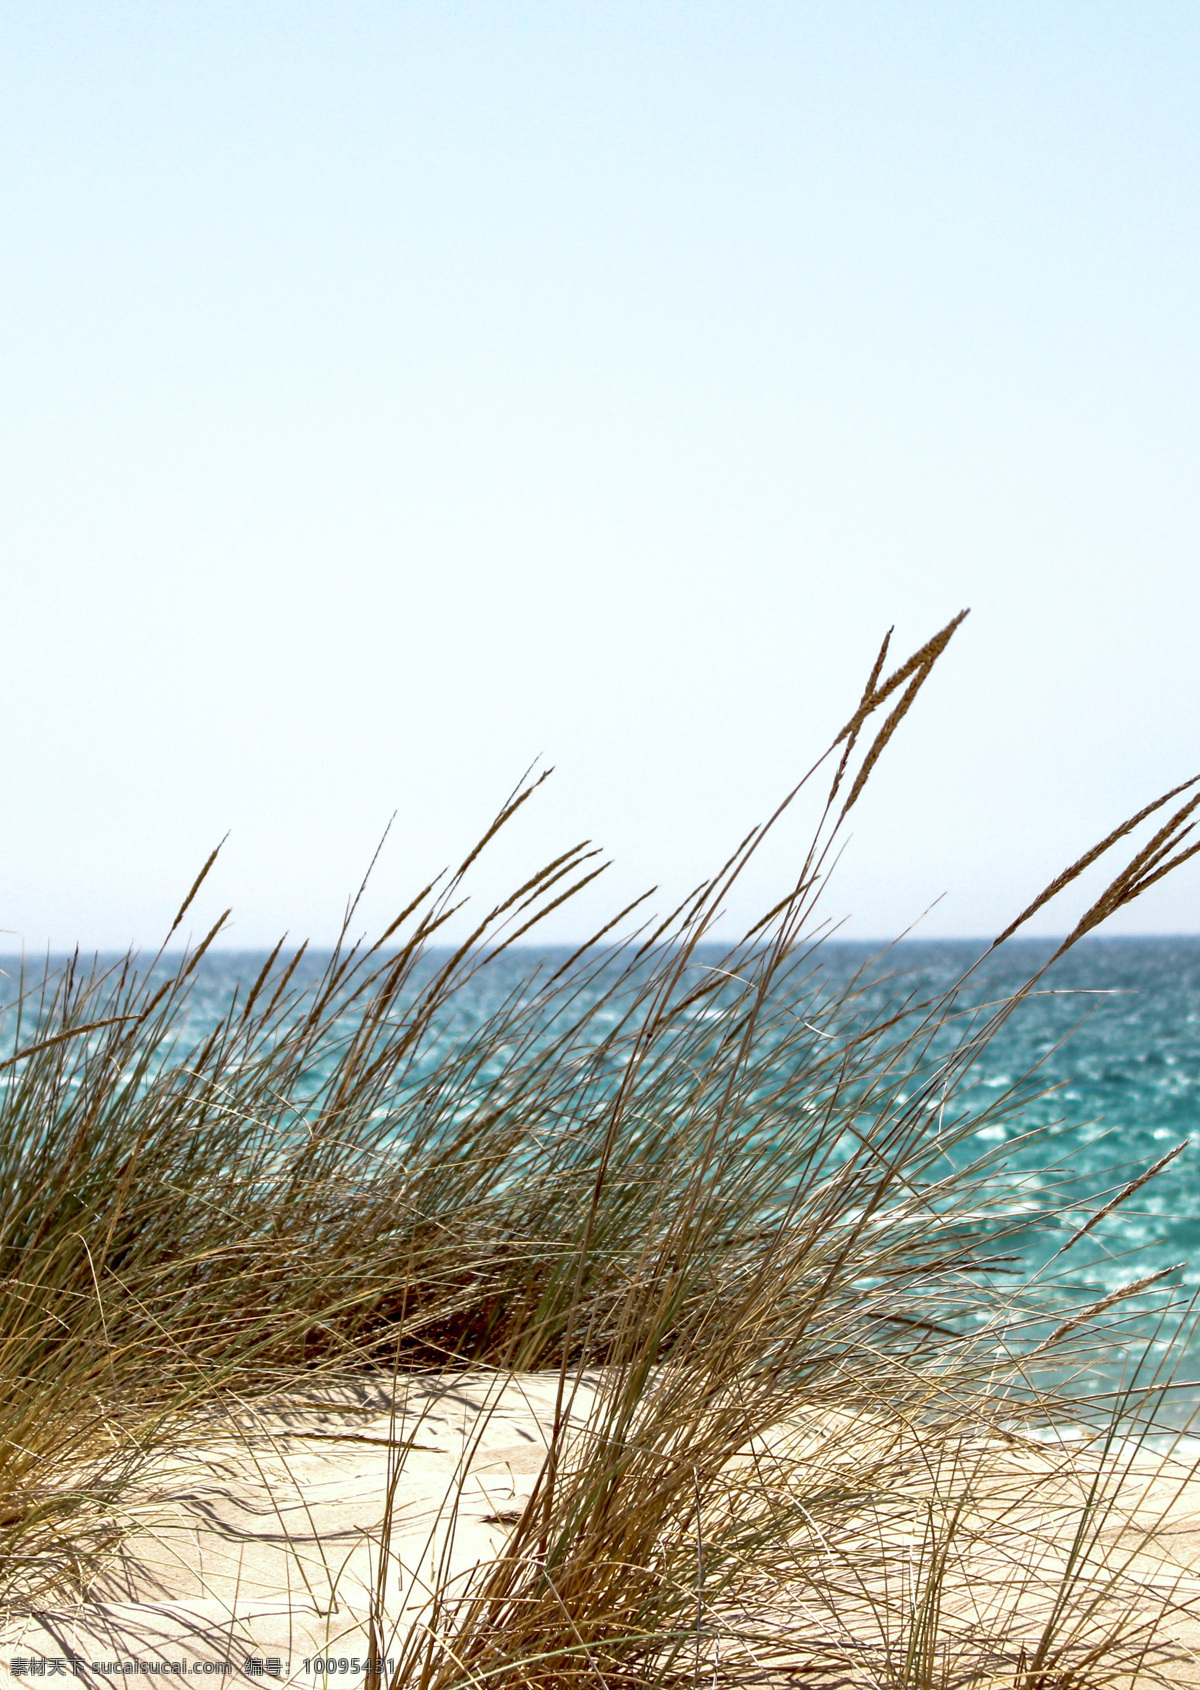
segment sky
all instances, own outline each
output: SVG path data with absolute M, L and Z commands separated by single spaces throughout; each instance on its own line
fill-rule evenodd
M 989 935 L 1114 823 L 1200 768 L 1199 9 L 1162 0 L 846 0 L 529 3 L 410 0 L 10 0 L 0 15 L 0 500 L 3 522 L 0 946 L 155 945 L 211 846 L 229 836 L 191 921 L 233 905 L 227 946 L 258 948 L 286 931 L 327 943 L 390 817 L 396 817 L 361 914 L 374 923 L 467 847 L 534 759 L 556 771 L 480 873 L 479 898 L 580 838 L 596 839 L 614 865 L 544 936 L 566 941 L 650 884 L 663 904 L 711 870 L 825 747 L 850 712 L 886 628 L 902 656 L 968 605 L 965 622 L 872 779 L 822 907 L 847 937 Z M 1112 932 L 1200 932 L 1200 858 L 1113 922 Z M 800 857 L 812 816 L 803 805 L 729 905 L 729 932 L 774 900 Z M 1076 904 L 1047 909 L 1034 930 L 1062 932 Z

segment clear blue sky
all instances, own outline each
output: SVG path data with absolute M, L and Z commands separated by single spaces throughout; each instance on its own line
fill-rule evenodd
M 595 910 L 650 882 L 690 885 L 761 815 L 846 715 L 885 626 L 909 649 L 965 604 L 974 610 L 859 816 L 827 909 L 862 936 L 895 933 L 943 893 L 922 932 L 986 934 L 1122 814 L 1200 767 L 1200 427 L 1200 11 L 1194 3 L 661 0 L 580 4 L 9 0 L 0 19 L 3 598 L 0 602 L 4 797 L 0 924 L 31 944 L 152 942 L 212 842 L 232 829 L 211 902 L 236 906 L 231 944 L 258 945 L 284 928 L 327 938 L 388 814 L 400 811 L 371 909 L 381 912 L 472 837 L 535 754 L 558 766 L 539 812 L 495 865 L 499 877 L 586 834 L 618 859 Z M 1187 869 L 1125 923 L 1138 931 L 1200 931 L 1200 869 Z M 800 826 L 732 915 L 772 892 Z

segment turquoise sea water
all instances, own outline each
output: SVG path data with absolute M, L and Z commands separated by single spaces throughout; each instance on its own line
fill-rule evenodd
M 1001 1090 L 1030 1073 L 1048 1094 L 1025 1105 L 1019 1123 L 983 1129 L 981 1139 L 998 1147 L 1011 1140 L 1013 1165 L 1056 1167 L 1079 1187 L 1079 1194 L 1111 1191 L 1183 1140 L 1190 1145 L 1168 1170 L 1119 1209 L 1100 1233 L 1086 1270 L 1097 1283 L 1110 1286 L 1167 1264 L 1186 1263 L 1179 1280 L 1200 1286 L 1200 938 L 1094 939 L 1082 943 L 1055 967 L 1001 1029 L 968 1076 L 982 1091 Z M 973 941 L 916 941 L 889 946 L 828 942 L 815 957 L 832 997 L 837 985 L 865 966 L 874 983 L 859 998 L 864 1016 L 907 991 L 922 997 L 945 990 L 978 959 L 984 947 Z M 1049 941 L 1012 941 L 976 970 L 964 1002 L 989 1003 L 1014 991 L 1054 950 Z M 466 1024 L 481 1020 L 537 965 L 561 960 L 562 952 L 515 951 L 483 971 L 461 996 L 456 1012 Z M 192 1030 L 198 1031 L 222 1010 L 238 982 L 253 978 L 263 960 L 258 955 L 224 955 L 204 960 L 197 981 Z M 1036 1126 L 1046 1128 L 1033 1146 L 1018 1146 L 1020 1131 Z
M 983 1089 L 1002 1089 L 1030 1074 L 1047 1094 L 1026 1104 L 1012 1126 L 984 1129 L 979 1138 L 1012 1146 L 1013 1165 L 1055 1167 L 1084 1194 L 1110 1191 L 1157 1161 L 1170 1147 L 1187 1140 L 1188 1148 L 1157 1178 L 1116 1211 L 1088 1271 L 1108 1286 L 1169 1263 L 1186 1263 L 1180 1280 L 1200 1286 L 1200 937 L 1087 940 L 1052 967 L 1036 994 L 1022 1003 L 988 1046 L 969 1077 Z M 903 975 L 923 992 L 946 988 L 979 957 L 983 947 L 968 941 L 912 941 L 896 945 L 883 960 L 889 973 Z M 974 975 L 967 999 L 986 1003 L 1015 991 L 1054 951 L 1053 943 L 1015 940 L 983 962 Z M 831 972 L 850 970 L 878 948 L 831 944 L 827 964 Z M 1027 1149 L 1016 1145 L 1021 1130 L 1044 1128 Z
M 981 1128 L 978 1149 L 991 1151 L 1014 1180 L 1065 1193 L 1070 1203 L 1061 1238 L 1033 1228 L 1020 1242 L 1028 1266 L 1037 1266 L 1105 1198 L 1181 1142 L 1186 1147 L 1168 1169 L 1107 1217 L 1071 1255 L 1068 1271 L 1082 1299 L 1103 1294 L 1162 1267 L 1178 1267 L 1170 1281 L 1183 1294 L 1200 1285 L 1200 938 L 1092 939 L 1059 961 L 1005 1024 L 965 1076 L 981 1104 L 1032 1074 L 1043 1095 L 1027 1100 L 1017 1121 Z M 905 993 L 922 998 L 943 993 L 977 961 L 985 947 L 973 941 L 909 941 L 890 946 L 828 942 L 814 954 L 809 1004 L 835 999 L 841 984 L 865 969 L 857 1013 L 870 1017 Z M 534 970 L 562 961 L 565 952 L 511 951 L 486 968 L 461 995 L 438 1036 L 452 1040 L 479 1023 Z M 978 966 L 962 999 L 963 1005 L 991 1003 L 1014 992 L 1053 953 L 1052 941 L 1013 941 Z M 216 1021 L 237 987 L 257 975 L 262 956 L 227 954 L 205 958 L 198 970 L 187 1032 L 194 1036 Z M 1192 1346 L 1184 1372 L 1200 1376 L 1200 1346 Z M 301 971 L 315 977 L 324 959 L 312 957 Z M 12 980 L 0 985 L 0 998 L 11 995 Z M 1041 1129 L 1031 1143 L 1021 1136 L 1033 1128 Z

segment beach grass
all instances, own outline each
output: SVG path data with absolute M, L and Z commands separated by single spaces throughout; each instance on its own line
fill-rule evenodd
M 1137 1276 L 1090 1305 L 1052 1274 L 1016 1274 L 1017 1239 L 1056 1220 L 1053 1182 L 1043 1184 L 1036 1215 L 983 1127 L 1019 1118 L 1030 1087 L 980 1097 L 969 1078 L 989 1040 L 1045 972 L 1000 1002 L 973 1009 L 970 977 L 921 1002 L 898 981 L 887 1009 L 865 1008 L 864 975 L 834 984 L 822 968 L 818 900 L 861 790 L 962 618 L 888 674 L 886 640 L 854 714 L 816 765 L 706 882 L 665 918 L 631 904 L 569 955 L 502 974 L 497 963 L 600 872 L 590 843 L 563 853 L 446 945 L 480 855 L 537 789 L 526 781 L 456 870 L 424 889 L 370 942 L 356 938 L 357 899 L 329 956 L 280 946 L 202 1034 L 189 1034 L 189 994 L 224 918 L 195 946 L 174 950 L 210 858 L 156 957 L 28 971 L 7 1014 L 0 1119 L 0 1566 L 10 1607 L 82 1598 L 124 1528 L 123 1501 L 149 1461 L 230 1409 L 350 1375 L 394 1382 L 433 1369 L 552 1374 L 557 1398 L 545 1464 L 496 1561 L 438 1584 L 421 1622 L 397 1632 L 386 1514 L 371 1625 L 395 1687 L 560 1686 L 815 1681 L 938 1690 L 970 1684 L 1068 1690 L 1171 1673 L 1169 1628 L 1192 1599 L 1151 1569 L 1161 1496 L 1131 1515 L 1117 1496 L 1153 1488 L 1145 1442 L 1172 1363 L 1147 1342 L 1148 1371 L 1105 1400 L 1079 1386 L 1130 1310 L 1172 1304 L 1170 1272 Z M 1188 858 L 1194 797 L 1184 786 L 1143 808 L 1034 898 L 997 944 L 1109 851 L 1130 852 L 1057 954 Z M 813 802 L 813 839 L 773 907 L 736 943 L 715 944 L 729 896 L 786 810 Z M 487 969 L 501 982 L 485 1015 L 469 1012 Z M 585 1376 L 591 1405 L 581 1430 L 575 1406 Z

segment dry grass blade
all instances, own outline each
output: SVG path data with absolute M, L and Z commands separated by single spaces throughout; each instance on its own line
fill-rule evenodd
M 185 915 L 214 865 L 221 850 L 228 837 L 227 833 L 210 854 L 192 884 L 169 928 L 168 937 L 176 932 Z
M 954 633 L 970 612 L 964 608 L 951 621 L 913 654 L 881 685 L 875 685 L 890 642 L 890 630 L 883 643 L 858 709 L 834 740 L 835 745 L 855 736 L 868 716 L 876 709 L 903 683 L 919 671 L 929 672 L 945 649 Z
M 27 1058 L 70 1040 L 87 1035 L 103 1028 L 138 1019 L 137 1013 L 106 1017 L 55 1033 L 14 1053 L 0 1062 L 0 1070 L 6 1069 Z
M 1200 775 L 1177 786 L 1144 807 L 1123 823 L 1053 880 L 1047 886 L 1002 932 L 992 943 L 993 949 L 1007 940 L 1036 913 L 1055 897 L 1112 847 L 1170 800 L 1196 783 Z

